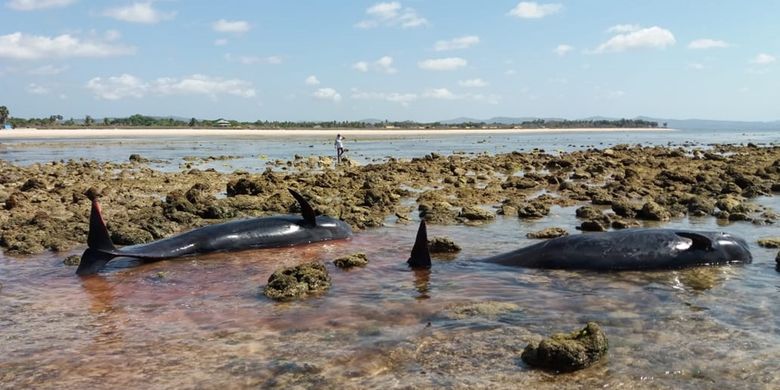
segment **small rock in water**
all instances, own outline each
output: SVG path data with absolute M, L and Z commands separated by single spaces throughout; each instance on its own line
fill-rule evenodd
M 762 238 L 758 240 L 758 245 L 762 247 L 769 248 L 780 248 L 780 237 L 770 237 L 766 238 Z
M 599 220 L 588 220 L 590 221 L 585 221 L 580 224 L 579 229 L 583 231 L 593 231 L 600 232 L 605 231 L 609 228 L 606 226 Z
M 607 337 L 596 322 L 589 322 L 583 329 L 569 334 L 555 334 L 549 338 L 543 340 L 537 345 L 529 344 L 522 353 L 521 358 L 527 365 L 561 372 L 569 372 L 585 368 L 593 364 L 606 354 L 608 347 Z
M 71 255 L 67 257 L 63 260 L 63 264 L 67 266 L 77 266 L 80 264 L 80 260 L 81 256 L 77 255 Z
M 461 251 L 461 247 L 454 242 L 450 239 L 445 237 L 433 237 L 428 241 L 429 253 L 456 253 Z
M 358 266 L 364 266 L 368 264 L 368 259 L 364 253 L 355 253 L 350 255 L 338 258 L 333 261 L 334 265 L 342 269 L 346 269 Z
M 460 213 L 459 217 L 474 221 L 481 221 L 490 220 L 495 218 L 495 214 L 493 213 L 474 206 L 465 206 Z
M 298 266 L 280 269 L 274 272 L 269 278 L 268 283 L 264 289 L 264 294 L 269 298 L 281 301 L 287 301 L 302 298 L 310 294 L 322 292 L 330 288 L 331 283 L 329 275 L 324 265 L 316 262 L 302 264 Z
M 564 228 L 556 227 L 551 227 L 539 231 L 527 233 L 527 238 L 538 239 L 547 239 L 560 237 L 565 236 L 569 234 Z

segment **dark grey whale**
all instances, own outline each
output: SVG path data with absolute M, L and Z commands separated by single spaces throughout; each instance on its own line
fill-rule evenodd
M 88 240 L 88 247 L 82 255 L 76 274 L 87 275 L 96 273 L 114 257 L 128 257 L 151 261 L 160 260 L 211 252 L 291 246 L 350 237 L 352 233 L 349 225 L 342 221 L 328 216 L 317 216 L 312 208 L 302 196 L 293 190 L 289 190 L 300 205 L 302 216 L 294 215 L 286 215 L 244 219 L 206 226 L 153 242 L 117 248 L 112 242 L 101 214 L 100 206 L 95 198 L 92 202 Z
M 734 263 L 749 263 L 753 260 L 748 245 L 743 239 L 730 234 L 721 232 L 668 229 L 629 229 L 618 231 L 579 234 L 555 238 L 519 249 L 480 260 L 481 261 L 511 266 L 534 268 L 606 271 L 672 269 L 703 265 L 710 265 Z M 431 264 L 427 246 L 427 230 L 423 220 L 420 225 L 411 257 L 407 262 L 412 268 L 430 268 Z

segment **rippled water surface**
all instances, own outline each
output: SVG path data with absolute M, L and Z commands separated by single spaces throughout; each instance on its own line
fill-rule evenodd
M 78 278 L 73 267 L 61 265 L 66 253 L 20 258 L 0 256 L 0 388 L 213 388 L 217 387 L 352 388 L 434 387 L 477 388 L 780 388 L 777 363 L 780 359 L 780 273 L 775 270 L 775 251 L 756 246 L 756 238 L 780 235 L 780 228 L 740 222 L 719 226 L 712 217 L 675 220 L 663 226 L 724 230 L 747 238 L 754 256 L 753 264 L 702 268 L 679 271 L 602 273 L 521 269 L 482 263 L 478 259 L 533 243 L 524 233 L 558 225 L 577 235 L 574 208 L 553 207 L 550 216 L 537 222 L 502 217 L 483 226 L 429 226 L 429 235 L 450 237 L 464 248 L 454 259 L 435 259 L 431 272 L 412 272 L 405 267 L 417 226 L 389 221 L 386 227 L 359 232 L 350 240 L 291 248 L 216 254 L 145 264 L 129 260 L 115 261 L 97 276 Z M 610 348 L 606 361 L 575 374 L 555 375 L 530 369 L 518 359 L 526 343 L 553 332 L 573 330 L 591 319 L 601 323 L 609 338 Z M 277 303 L 260 294 L 273 269 L 308 261 L 325 261 L 334 286 L 324 294 L 299 302 Z M 354 252 L 365 252 L 370 260 L 368 267 L 346 271 L 335 268 L 330 260 Z M 757 199 L 760 204 L 780 211 L 778 197 Z

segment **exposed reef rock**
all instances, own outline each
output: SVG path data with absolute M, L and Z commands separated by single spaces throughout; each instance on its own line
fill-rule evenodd
M 333 261 L 334 265 L 340 268 L 345 269 L 361 266 L 364 266 L 368 264 L 367 256 L 363 253 L 355 253 L 350 255 L 338 258 Z
M 302 264 L 294 267 L 285 268 L 275 271 L 269 278 L 268 283 L 265 287 L 263 293 L 269 298 L 281 301 L 288 301 L 302 298 L 312 294 L 320 293 L 329 289 L 331 285 L 330 277 L 324 265 L 314 262 Z
M 597 323 L 589 322 L 584 328 L 569 334 L 555 334 L 549 338 L 544 339 L 537 344 L 530 344 L 522 351 L 521 358 L 528 365 L 558 372 L 567 372 L 579 370 L 590 366 L 600 360 L 606 353 L 608 349 L 608 342 L 606 336 Z
M 547 239 L 565 236 L 569 234 L 567 230 L 563 228 L 559 227 L 550 227 L 539 231 L 527 233 L 527 238 L 538 239 Z

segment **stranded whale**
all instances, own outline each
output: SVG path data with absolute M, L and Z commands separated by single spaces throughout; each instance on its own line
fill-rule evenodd
M 298 193 L 290 189 L 290 192 L 300 205 L 302 216 L 294 215 L 285 215 L 237 220 L 203 227 L 153 242 L 117 248 L 113 245 L 101 214 L 101 210 L 96 198 L 92 202 L 88 240 L 88 247 L 82 255 L 76 274 L 81 275 L 94 274 L 114 257 L 128 257 L 151 261 L 173 258 L 211 252 L 291 246 L 350 237 L 352 233 L 349 225 L 342 221 L 328 216 L 317 216 L 307 201 Z
M 513 251 L 482 259 L 482 261 L 512 266 L 535 268 L 609 271 L 667 269 L 683 268 L 700 265 L 709 265 L 735 263 L 749 263 L 753 260 L 747 244 L 742 238 L 721 232 L 680 230 L 674 229 L 629 229 L 618 231 L 580 234 L 555 238 Z M 411 256 L 407 262 L 412 268 L 430 268 L 431 264 L 427 246 L 427 232 L 424 220 L 420 225 L 414 247 Z

